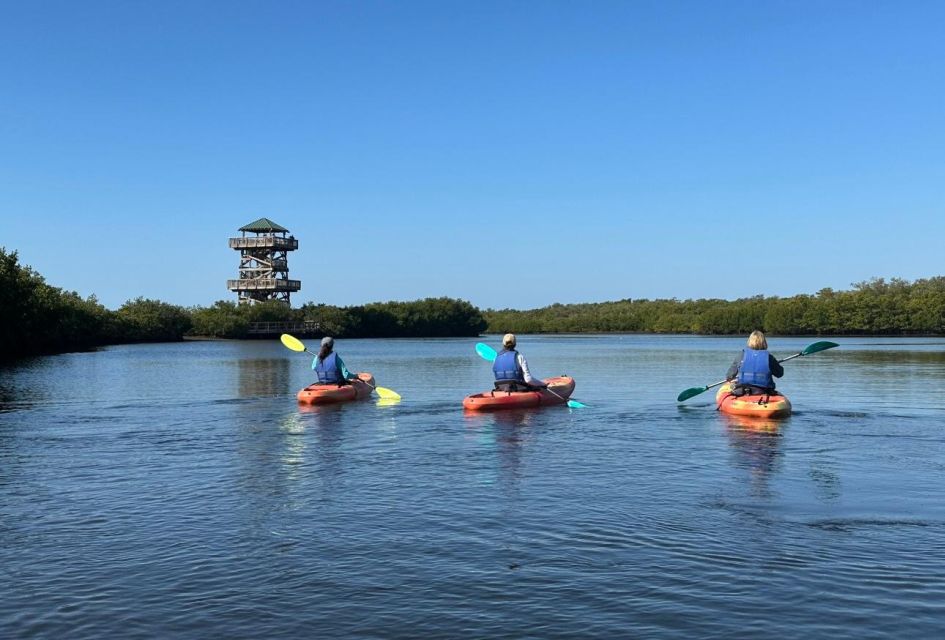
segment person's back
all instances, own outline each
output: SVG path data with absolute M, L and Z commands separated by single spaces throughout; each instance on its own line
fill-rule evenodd
M 513 347 L 512 349 L 504 348 L 497 356 L 493 364 L 493 370 L 496 388 L 502 390 L 515 390 L 516 386 L 526 387 L 524 374 L 518 362 L 518 353 Z
M 337 356 L 333 351 L 324 356 L 318 356 L 315 366 L 315 370 L 319 384 L 343 384 L 343 378 L 338 370 L 337 361 Z
M 526 359 L 516 349 L 516 338 L 514 334 L 506 334 L 503 338 L 503 350 L 497 355 L 493 365 L 493 372 L 495 376 L 495 390 L 510 391 L 528 391 L 543 388 L 547 386 L 542 380 L 536 378 L 530 373 Z
M 312 366 L 318 378 L 318 384 L 327 384 L 343 385 L 357 377 L 348 371 L 343 361 L 333 350 L 334 340 L 327 336 L 322 339 L 320 350 Z
M 774 393 L 776 385 L 773 378 L 783 376 L 783 368 L 768 351 L 766 338 L 761 331 L 753 331 L 749 337 L 747 347 L 735 361 L 729 369 L 725 379 L 735 381 L 734 393 Z

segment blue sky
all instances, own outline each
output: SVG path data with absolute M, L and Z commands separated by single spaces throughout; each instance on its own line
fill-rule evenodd
M 224 281 L 236 275 L 237 257 L 225 241 L 242 225 L 265 215 L 289 228 L 301 242 L 289 265 L 304 287 L 294 300 L 344 304 L 445 295 L 465 298 L 482 307 L 535 307 L 552 303 L 632 298 L 779 296 L 838 287 L 875 276 L 915 278 L 944 274 L 945 200 L 945 2 L 46 2 L 0 2 L 0 242 L 59 286 L 96 296 L 111 308 L 139 294 L 189 306 L 231 298 Z

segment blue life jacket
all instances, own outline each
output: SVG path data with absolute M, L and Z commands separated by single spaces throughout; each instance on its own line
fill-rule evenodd
M 767 350 L 744 349 L 743 356 L 739 369 L 737 383 L 742 384 L 766 388 L 774 388 L 774 381 L 771 374 L 769 360 L 769 354 Z
M 517 358 L 517 351 L 513 350 L 504 350 L 499 353 L 494 361 L 493 370 L 496 381 L 515 381 L 525 383 L 524 373 L 519 365 Z
M 318 362 L 315 367 L 315 371 L 317 375 L 319 384 L 341 384 L 342 378 L 338 370 L 335 353 L 331 352 L 328 356 Z

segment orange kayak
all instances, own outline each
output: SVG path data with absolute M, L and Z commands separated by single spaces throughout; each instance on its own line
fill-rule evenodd
M 566 376 L 543 379 L 544 383 L 548 384 L 551 390 L 509 392 L 505 391 L 488 391 L 468 396 L 463 400 L 463 405 L 466 410 L 477 411 L 487 411 L 507 409 L 525 408 L 549 405 L 558 405 L 566 403 L 573 392 L 575 385 L 573 378 Z
M 369 398 L 375 385 L 373 376 L 369 373 L 362 372 L 357 374 L 358 380 L 346 385 L 326 384 L 312 384 L 299 391 L 297 397 L 298 403 L 309 404 L 327 404 L 345 402 Z
M 738 397 L 731 395 L 732 383 L 726 383 L 720 387 L 716 395 L 716 401 L 720 411 L 732 415 L 765 418 L 779 418 L 788 416 L 791 412 L 791 404 L 788 398 L 778 393 L 770 395 L 761 394 L 757 395 L 746 395 Z

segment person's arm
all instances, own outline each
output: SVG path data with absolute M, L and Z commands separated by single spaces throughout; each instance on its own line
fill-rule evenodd
M 525 358 L 520 352 L 517 356 L 518 362 L 522 370 L 526 384 L 543 387 L 547 386 L 542 380 L 534 377 L 530 372 Z
M 783 376 L 784 371 L 783 367 L 777 360 L 773 355 L 769 354 L 769 368 L 773 376 L 779 378 Z
M 353 380 L 358 378 L 356 374 L 353 374 L 348 371 L 344 362 L 340 356 L 336 354 L 336 365 L 340 373 L 343 378 L 349 380 Z
M 741 358 L 737 358 L 732 364 L 728 370 L 726 376 L 726 380 L 732 380 L 737 377 L 741 362 Z

